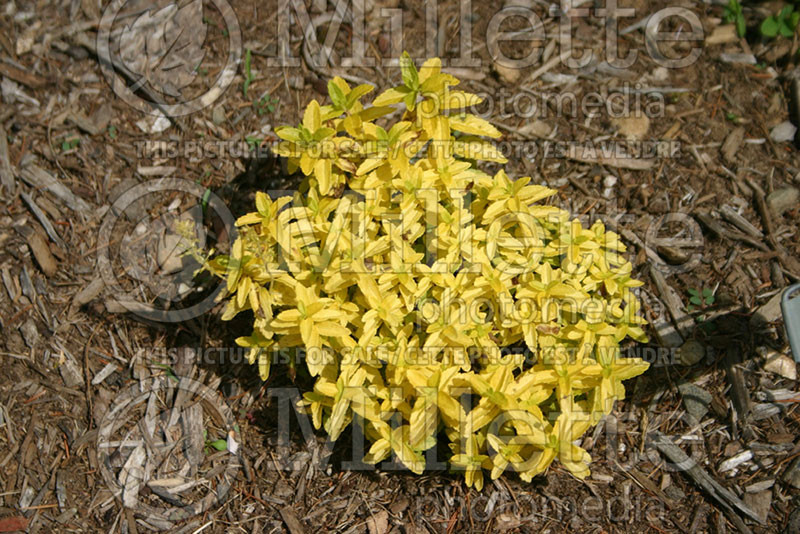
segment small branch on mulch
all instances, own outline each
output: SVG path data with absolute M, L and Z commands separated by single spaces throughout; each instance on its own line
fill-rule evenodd
M 721 216 L 740 230 L 757 240 L 762 240 L 763 242 L 764 237 L 763 233 L 745 218 L 728 205 L 724 205 L 718 209 Z
M 732 398 L 732 402 L 736 416 L 736 420 L 732 421 L 733 438 L 737 439 L 737 427 L 741 427 L 742 434 L 745 439 L 749 441 L 755 437 L 753 431 L 748 422 L 749 415 L 751 404 L 750 396 L 745 383 L 742 371 L 739 365 L 741 362 L 741 349 L 737 346 L 729 346 L 727 350 L 726 356 L 723 361 L 727 380 L 730 385 L 730 394 Z
M 35 201 L 32 196 L 22 191 L 21 197 L 28 206 L 33 215 L 37 218 L 48 236 L 55 244 L 63 249 L 67 248 L 65 244 L 54 228 L 48 217 Z
M 672 462 L 720 505 L 728 517 L 741 532 L 750 534 L 751 531 L 733 509 L 736 509 L 759 524 L 763 524 L 763 520 L 748 506 L 732 492 L 720 484 L 681 449 L 660 432 L 655 432 L 653 442 L 657 449 Z
M 50 82 L 46 79 L 36 74 L 21 69 L 0 60 L 0 75 L 4 76 L 20 83 L 32 89 L 39 89 L 47 86 Z
M 322 80 L 330 79 L 334 76 L 338 76 L 352 83 L 361 84 L 371 84 L 370 81 L 362 77 L 350 74 L 343 69 L 318 65 L 313 56 L 320 57 L 320 46 L 316 39 L 314 33 L 319 26 L 333 22 L 335 22 L 336 13 L 325 13 L 310 19 L 304 14 L 299 16 L 304 28 L 302 50 L 303 58 L 307 66 L 311 70 Z M 327 58 L 332 58 L 332 51 L 325 46 L 325 53 Z M 342 22 L 341 18 L 338 22 Z
M 99 63 L 110 62 L 108 66 L 121 76 L 131 83 L 137 83 L 137 77 L 124 65 L 112 58 L 103 58 L 99 56 L 96 44 L 96 40 L 91 39 L 86 33 L 80 33 L 71 36 L 71 40 L 77 45 L 82 47 L 95 57 Z M 169 121 L 180 129 L 183 133 L 187 133 L 187 127 L 179 120 L 167 113 L 160 97 L 146 86 L 139 86 L 137 89 L 146 95 L 150 104 L 161 112 Z
M 800 280 L 800 262 L 788 253 L 778 241 L 775 235 L 775 228 L 768 208 L 763 190 L 749 178 L 746 178 L 748 184 L 753 190 L 753 196 L 756 208 L 762 220 L 762 224 L 766 235 L 767 241 L 772 248 L 777 253 L 777 257 L 784 269 L 784 272 L 796 280 Z
M 684 340 L 689 339 L 694 329 L 694 321 L 683 309 L 683 304 L 676 290 L 670 286 L 657 266 L 651 265 L 649 269 L 650 276 L 653 281 L 662 300 L 666 306 L 675 326 Z
M 574 150 L 566 150 L 566 156 L 570 159 L 583 163 L 607 166 L 632 170 L 651 170 L 654 166 L 654 160 L 650 159 L 637 159 L 612 156 L 594 156 L 586 153 L 589 151 L 579 150 L 580 145 L 573 145 Z
M 699 212 L 694 215 L 699 221 L 715 235 L 719 238 L 725 241 L 739 241 L 763 251 L 768 251 L 769 249 L 764 243 L 748 235 L 738 231 L 726 228 L 722 225 L 720 221 L 707 212 Z

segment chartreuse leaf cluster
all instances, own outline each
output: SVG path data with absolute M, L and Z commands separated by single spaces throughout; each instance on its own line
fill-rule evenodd
M 227 280 L 228 297 L 223 320 L 248 310 L 254 319 L 252 335 L 237 339 L 266 380 L 275 351 L 290 351 L 316 381 L 301 401 L 317 428 L 323 427 L 334 441 L 350 423 L 360 424 L 371 445 L 365 459 L 375 464 L 393 455 L 409 469 L 420 474 L 425 467 L 424 454 L 444 434 L 449 441 L 451 467 L 464 473 L 468 485 L 481 488 L 487 473 L 493 479 L 510 469 L 529 481 L 556 460 L 579 478 L 589 474 L 590 455 L 574 443 L 625 395 L 624 381 L 647 370 L 646 361 L 620 357 L 619 345 L 624 339 L 645 340 L 635 281 L 621 241 L 598 220 L 588 229 L 560 208 L 541 203 L 556 192 L 526 178 L 510 179 L 502 169 L 492 176 L 479 169 L 478 161 L 506 162 L 491 140 L 501 135 L 488 121 L 465 111 L 481 98 L 455 89 L 459 80 L 442 71 L 439 59 L 428 60 L 418 69 L 406 54 L 400 60 L 403 84 L 377 95 L 369 106 L 361 101 L 375 89 L 367 84 L 353 87 L 337 76 L 329 84 L 330 105 L 311 100 L 299 125 L 275 129 L 281 141 L 275 150 L 306 177 L 296 194 L 275 199 L 258 192 L 255 211 L 238 219 L 239 234 L 229 255 L 214 257 L 205 266 Z M 530 353 L 502 350 L 509 347 L 526 347 Z

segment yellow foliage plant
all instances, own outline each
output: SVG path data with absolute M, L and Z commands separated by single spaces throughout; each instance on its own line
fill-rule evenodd
M 371 445 L 364 461 L 377 463 L 393 455 L 412 472 L 421 473 L 425 465 L 424 451 L 433 447 L 442 431 L 449 441 L 451 467 L 464 473 L 468 485 L 481 489 L 486 472 L 493 480 L 510 468 L 527 482 L 557 460 L 580 479 L 588 475 L 590 455 L 574 443 L 625 395 L 623 381 L 643 373 L 649 365 L 644 360 L 620 357 L 619 343 L 625 338 L 646 341 L 634 279 L 620 239 L 598 220 L 588 229 L 562 209 L 540 203 L 556 192 L 525 177 L 512 181 L 502 169 L 492 176 L 478 169 L 477 161 L 507 162 L 496 146 L 486 139 L 502 135 L 491 123 L 464 110 L 482 101 L 478 96 L 454 89 L 459 80 L 441 70 L 440 59 L 429 59 L 418 69 L 406 53 L 400 60 L 403 85 L 384 91 L 367 106 L 360 101 L 375 88 L 369 85 L 350 86 L 338 76 L 328 83 L 330 105 L 311 100 L 298 126 L 275 129 L 281 140 L 275 151 L 288 159 L 291 172 L 299 168 L 305 178 L 296 194 L 275 199 L 258 192 L 254 211 L 237 219 L 239 233 L 229 255 L 212 258 L 205 267 L 227 280 L 228 299 L 223 320 L 250 309 L 255 324 L 251 335 L 237 339 L 266 380 L 275 351 L 300 351 L 315 385 L 301 400 L 314 425 L 336 440 L 351 421 L 361 425 Z

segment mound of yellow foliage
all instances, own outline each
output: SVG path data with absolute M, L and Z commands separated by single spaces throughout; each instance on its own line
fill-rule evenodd
M 309 103 L 300 126 L 275 129 L 282 141 L 276 150 L 306 177 L 297 194 L 274 199 L 261 192 L 256 196 L 256 211 L 238 219 L 239 234 L 229 256 L 216 256 L 205 267 L 226 279 L 229 296 L 223 320 L 250 309 L 255 322 L 252 335 L 238 339 L 266 380 L 275 351 L 295 351 L 317 382 L 302 400 L 316 427 L 323 427 L 334 441 L 354 419 L 372 444 L 364 461 L 377 463 L 393 454 L 411 471 L 421 474 L 425 465 L 423 452 L 434 446 L 441 430 L 449 438 L 451 468 L 464 471 L 467 483 L 481 489 L 484 469 L 494 479 L 509 467 L 527 482 L 557 459 L 577 477 L 586 477 L 591 457 L 574 443 L 624 396 L 623 381 L 647 370 L 646 361 L 620 357 L 619 343 L 627 337 L 645 341 L 639 301 L 631 289 L 642 284 L 631 278 L 631 264 L 623 258 L 624 244 L 598 220 L 588 230 L 562 209 L 538 203 L 556 192 L 524 178 L 510 180 L 502 170 L 491 176 L 477 168 L 476 161 L 506 162 L 490 139 L 501 135 L 488 121 L 463 111 L 482 99 L 454 88 L 459 80 L 441 71 L 440 59 L 427 60 L 418 71 L 406 53 L 400 60 L 403 85 L 383 92 L 366 107 L 360 100 L 375 88 L 366 84 L 352 88 L 338 77 L 328 83 L 331 104 Z M 525 346 L 530 352 L 502 350 Z

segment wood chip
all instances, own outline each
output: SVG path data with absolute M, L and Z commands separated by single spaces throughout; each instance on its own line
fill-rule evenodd
M 650 121 L 646 114 L 640 116 L 620 117 L 612 119 L 612 124 L 616 126 L 619 134 L 627 139 L 638 140 L 645 138 L 649 130 L 650 125 Z
M 73 297 L 72 305 L 77 308 L 89 303 L 95 299 L 102 291 L 105 286 L 103 278 L 99 276 L 94 279 Z
M 782 314 L 781 309 L 781 293 L 775 293 L 768 301 L 757 308 L 752 314 L 749 321 L 751 328 L 755 329 L 759 329 L 767 325 L 780 320 Z M 756 350 L 764 350 L 759 348 Z
M 742 359 L 741 347 L 736 346 L 729 346 L 723 364 L 726 374 L 726 378 L 730 386 L 730 395 L 732 398 L 732 402 L 738 421 L 747 440 L 751 437 L 752 431 L 749 426 L 748 421 L 749 412 L 751 407 L 751 399 L 744 378 L 743 372 L 740 366 Z M 736 424 L 733 425 L 734 434 L 736 434 Z
M 366 521 L 369 534 L 385 534 L 389 531 L 388 513 L 386 510 L 382 510 L 376 514 L 370 516 Z
M 0 75 L 4 76 L 22 84 L 32 89 L 38 89 L 44 87 L 49 83 L 47 79 L 41 77 L 27 70 L 23 70 L 0 60 Z
M 59 511 L 64 512 L 66 508 L 67 502 L 67 492 L 65 482 L 65 478 L 67 478 L 67 472 L 63 470 L 59 470 L 56 475 L 55 483 L 55 490 Z
M 290 533 L 291 534 L 305 534 L 304 528 L 297 517 L 291 509 L 287 507 L 281 507 L 279 511 Z
M 781 409 L 779 405 L 771 403 L 757 403 L 752 406 L 750 414 L 750 419 L 753 421 L 757 421 L 777 415 L 781 413 Z
M 96 135 L 102 131 L 81 111 L 74 111 L 67 116 L 68 120 L 82 131 L 90 135 Z
M 120 313 L 138 313 L 143 314 L 156 312 L 156 308 L 145 303 L 129 299 L 107 298 L 104 303 L 107 312 L 115 314 Z
M 3 127 L 0 125 L 0 182 L 8 194 L 8 198 L 12 196 L 15 190 L 15 183 L 14 174 L 10 163 L 7 142 L 7 135 Z
M 681 335 L 669 320 L 659 317 L 650 322 L 653 328 L 660 346 L 671 348 L 681 347 L 684 343 L 684 339 Z M 659 299 L 659 303 L 663 304 Z
M 694 512 L 692 521 L 687 531 L 691 533 L 698 531 L 700 527 L 701 523 L 703 523 L 709 510 L 709 505 L 703 502 L 701 502 L 697 507 Z
M 748 492 L 744 496 L 744 502 L 750 506 L 759 516 L 765 523 L 771 506 L 772 496 L 772 491 L 766 490 L 761 492 L 753 493 Z
M 722 62 L 736 64 L 746 64 L 753 65 L 757 64 L 757 59 L 753 54 L 741 53 L 723 53 L 719 55 L 719 58 Z
M 486 74 L 480 70 L 476 69 L 472 69 L 461 67 L 452 67 L 452 66 L 441 69 L 445 72 L 451 74 L 456 77 L 463 80 L 480 81 L 486 78 Z
M 547 123 L 540 120 L 534 120 L 521 125 L 517 130 L 519 133 L 527 137 L 546 138 L 552 133 L 552 127 Z
M 793 381 L 797 379 L 797 369 L 794 361 L 786 355 L 778 352 L 773 352 L 766 355 L 766 360 L 763 366 L 764 370 L 781 376 L 789 380 Z
M 800 456 L 793 461 L 783 474 L 781 478 L 785 482 L 789 485 L 796 489 L 800 489 Z
M 763 251 L 768 251 L 769 247 L 764 242 L 738 231 L 727 228 L 718 220 L 708 212 L 699 212 L 693 215 L 710 231 L 719 238 L 728 241 L 740 241 Z
M 84 380 L 82 372 L 72 356 L 62 349 L 63 361 L 59 364 L 58 369 L 64 383 L 67 388 L 77 388 L 84 384 Z
M 123 505 L 127 508 L 133 509 L 137 506 L 140 487 L 142 486 L 143 480 L 143 468 L 146 458 L 146 454 L 144 445 L 140 443 L 131 453 L 121 470 L 119 476 L 119 483 L 123 487 L 122 496 Z
M 722 25 L 718 26 L 712 30 L 711 34 L 706 37 L 705 42 L 706 45 L 710 45 L 723 44 L 737 42 L 739 38 L 734 24 L 729 24 L 727 25 Z
M 30 231 L 26 237 L 26 241 L 43 273 L 48 277 L 52 277 L 57 273 L 58 263 L 50 250 L 46 240 L 36 231 Z
M 28 526 L 28 519 L 23 516 L 14 516 L 10 517 L 7 517 L 0 519 L 0 532 L 4 533 L 21 531 L 25 531 Z
M 137 529 L 135 516 L 133 511 L 130 507 L 126 509 L 125 508 L 124 512 L 127 524 L 129 534 L 138 534 L 138 529 Z
M 84 214 L 88 214 L 92 209 L 87 202 L 76 196 L 73 192 L 47 171 L 35 165 L 29 165 L 20 170 L 20 178 L 33 187 L 47 190 L 65 203 L 65 205 L 74 211 Z
M 764 236 L 762 232 L 741 215 L 728 205 L 724 205 L 718 210 L 722 217 L 745 233 L 758 240 L 763 240 Z
M 650 159 L 639 159 L 631 157 L 619 157 L 615 156 L 591 155 L 592 152 L 603 152 L 599 150 L 590 150 L 586 147 L 579 145 L 572 145 L 566 152 L 567 157 L 576 161 L 632 170 L 649 170 L 653 168 L 654 164 L 654 160 Z
M 635 468 L 627 470 L 618 465 L 623 473 L 629 473 L 636 482 L 643 488 L 657 497 L 669 508 L 673 508 L 677 503 L 669 497 L 651 480 L 642 472 Z
M 777 254 L 778 259 L 785 269 L 791 273 L 796 278 L 800 278 L 800 261 L 796 259 L 793 255 L 789 254 L 776 237 L 775 227 L 772 218 L 771 213 L 766 201 L 766 198 L 762 190 L 748 177 L 747 182 L 753 190 L 753 198 L 755 202 L 755 207 L 762 219 L 762 224 L 767 239 L 766 240 Z
M 184 440 L 183 445 L 185 455 L 191 466 L 198 466 L 202 464 L 204 457 L 203 420 L 203 410 L 200 403 L 196 403 L 181 411 L 180 417 Z
M 109 362 L 101 371 L 96 374 L 92 381 L 92 385 L 97 385 L 101 383 L 107 379 L 111 374 L 117 370 L 117 366 L 115 362 Z
M 784 388 L 780 389 L 767 389 L 758 393 L 763 395 L 763 400 L 767 400 L 777 402 L 800 402 L 800 392 L 795 391 Z M 792 435 L 790 434 L 780 433 L 775 435 Z
M 136 172 L 142 176 L 166 176 L 170 175 L 175 172 L 177 168 L 173 166 L 138 166 Z
M 786 530 L 783 531 L 783 534 L 800 534 L 800 506 L 795 506 L 794 510 L 789 515 L 789 519 L 786 523 Z
M 518 68 L 506 66 L 497 62 L 493 64 L 493 68 L 503 82 L 507 84 L 512 85 L 516 83 L 519 79 L 521 75 L 521 70 Z
M 746 450 L 737 454 L 732 457 L 725 460 L 719 465 L 718 470 L 719 473 L 722 473 L 733 470 L 742 464 L 749 461 L 753 459 L 753 454 L 751 450 Z
M 766 202 L 768 207 L 774 216 L 781 217 L 786 212 L 797 207 L 798 203 L 800 200 L 800 189 L 792 187 L 788 187 L 786 188 L 777 189 L 766 197 Z
M 735 163 L 735 157 L 744 139 L 745 131 L 744 127 L 737 127 L 729 133 L 720 149 L 720 151 L 725 161 L 730 164 Z
M 525 82 L 528 84 L 532 82 L 545 73 L 549 71 L 572 56 L 572 48 L 568 48 L 564 50 L 563 49 L 560 55 L 551 58 L 543 65 L 528 77 Z
M 97 135 L 105 132 L 107 128 L 113 113 L 109 105 L 104 103 L 91 117 L 87 117 L 82 111 L 75 111 L 70 113 L 67 118 L 81 130 L 90 135 Z
M 162 487 L 169 488 L 178 486 L 182 485 L 186 483 L 186 479 L 179 477 L 173 477 L 171 478 L 155 479 L 147 481 L 147 485 L 152 488 L 153 487 Z
M 699 423 L 703 418 L 707 412 L 712 400 L 712 395 L 704 389 L 690 382 L 685 382 L 678 385 L 678 388 L 681 394 L 685 408 L 688 414 L 693 417 L 695 421 Z
M 749 493 L 757 493 L 772 488 L 775 482 L 775 478 L 770 478 L 755 483 L 745 487 L 745 491 Z

